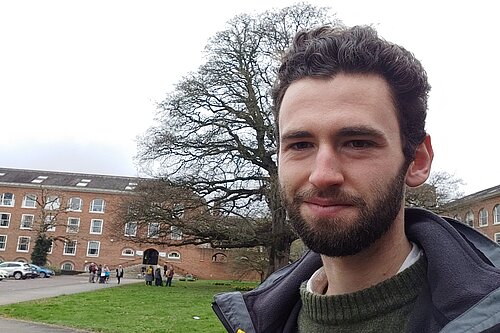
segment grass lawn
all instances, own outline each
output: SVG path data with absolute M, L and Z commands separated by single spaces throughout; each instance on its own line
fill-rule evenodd
M 94 291 L 8 305 L 0 307 L 0 316 L 78 328 L 98 332 L 131 332 L 192 332 L 221 333 L 226 332 L 213 312 L 211 306 L 213 295 L 220 292 L 231 291 L 239 287 L 255 287 L 257 284 L 223 281 L 199 281 L 174 281 L 173 287 L 165 287 L 147 286 L 142 283 L 126 285 Z

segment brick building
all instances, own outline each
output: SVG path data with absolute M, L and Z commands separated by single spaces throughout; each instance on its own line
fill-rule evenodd
M 211 279 L 237 279 L 231 264 L 231 252 L 204 246 L 187 245 L 177 247 L 149 244 L 138 244 L 118 236 L 132 236 L 138 231 L 133 222 L 126 225 L 122 235 L 117 235 L 110 222 L 120 218 L 118 212 L 122 198 L 131 195 L 140 178 L 85 174 L 0 168 L 0 261 L 22 261 L 29 262 L 37 234 L 37 223 L 43 220 L 50 225 L 48 235 L 59 240 L 53 242 L 48 255 L 48 264 L 66 270 L 84 271 L 92 263 L 105 264 L 112 268 L 120 264 L 126 267 L 140 267 L 145 264 L 172 265 L 180 275 L 191 273 L 198 278 Z M 172 237 L 182 238 L 182 232 L 172 233 Z M 255 279 L 256 275 L 243 276 L 244 279 Z M 41 196 L 45 200 L 40 208 Z
M 444 215 L 452 217 L 478 230 L 491 239 L 500 244 L 500 185 L 487 189 L 483 190 L 473 194 L 468 195 L 447 205 L 445 209 Z

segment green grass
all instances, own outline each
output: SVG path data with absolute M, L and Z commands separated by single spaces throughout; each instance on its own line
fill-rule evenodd
M 174 281 L 173 287 L 164 287 L 146 286 L 142 283 L 126 285 L 94 291 L 2 306 L 0 306 L 0 316 L 78 328 L 98 332 L 192 332 L 224 333 L 224 329 L 211 309 L 213 295 L 220 292 L 247 289 L 255 286 L 255 283 L 235 283 L 227 281 L 187 281 Z

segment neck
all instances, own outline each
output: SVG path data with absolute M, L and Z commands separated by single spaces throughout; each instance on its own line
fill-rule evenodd
M 404 230 L 404 226 L 403 209 L 399 214 L 391 228 L 378 240 L 368 248 L 353 256 L 337 257 L 332 257 L 322 256 L 323 266 L 328 282 L 328 288 L 325 295 L 338 295 L 356 292 L 370 287 L 390 278 L 396 274 L 411 250 L 411 244 L 406 237 Z

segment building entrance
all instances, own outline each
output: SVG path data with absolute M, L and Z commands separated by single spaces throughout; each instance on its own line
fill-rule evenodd
M 147 249 L 146 251 L 145 249 L 143 256 L 143 260 L 142 264 L 145 265 L 157 265 L 158 263 L 158 259 L 159 253 L 157 250 L 153 249 Z

